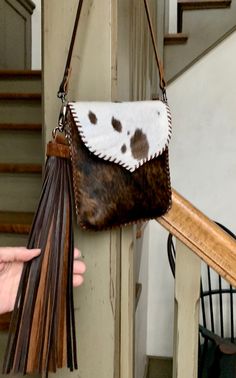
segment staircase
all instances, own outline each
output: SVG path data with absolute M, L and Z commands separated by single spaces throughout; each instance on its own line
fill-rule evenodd
M 182 74 L 236 29 L 236 1 L 223 1 L 219 0 L 215 1 L 208 1 L 204 0 L 196 1 L 178 0 L 178 29 L 176 34 L 166 34 L 164 40 L 164 68 L 168 83 L 172 82 Z M 147 369 L 145 378 L 171 378 L 173 373 L 172 370 L 172 359 L 164 357 L 147 356 Z M 227 258 L 226 245 L 222 248 L 224 255 L 220 256 L 220 251 L 216 251 L 214 247 L 207 253 L 206 243 L 204 247 L 204 254 L 200 257 L 204 260 L 224 277 L 227 275 L 227 280 L 231 280 L 228 273 L 228 268 L 224 267 Z M 173 214 L 173 221 L 187 219 L 186 225 L 191 223 L 190 217 L 175 211 L 175 195 L 174 193 L 173 206 L 169 214 Z M 167 230 L 173 233 L 180 229 L 179 225 L 170 226 L 170 222 L 162 223 L 163 217 L 161 223 Z M 199 255 L 195 248 L 197 243 L 190 245 L 188 241 L 181 238 L 180 233 L 176 237 L 183 241 L 183 244 L 188 245 L 192 251 Z M 217 255 L 218 263 L 209 260 L 215 250 Z M 195 230 L 191 227 L 191 236 L 196 235 L 200 229 L 198 224 Z M 235 245 L 229 254 L 230 259 L 235 258 Z M 180 355 L 182 356 L 182 365 L 184 365 L 186 356 L 181 349 Z M 210 228 L 206 227 L 205 231 L 208 239 L 210 233 Z M 235 267 L 235 263 L 231 260 L 228 267 Z M 236 281 L 232 279 L 231 283 L 235 286 Z M 201 239 L 198 234 L 198 240 L 202 240 L 205 244 L 204 238 Z M 178 372 L 177 376 L 184 377 Z M 190 284 L 190 282 L 185 281 L 184 284 Z M 183 305 L 185 312 L 187 307 Z M 192 377 L 196 376 L 188 374 Z M 179 365 L 179 359 L 177 364 Z
M 41 71 L 0 71 L 0 138 L 1 144 L 0 157 L 0 246 L 26 245 L 27 237 L 40 192 L 43 155 L 42 151 L 41 124 Z
M 164 41 L 165 45 L 164 52 L 164 64 L 167 82 L 169 83 L 174 80 L 198 60 L 236 29 L 236 2 L 228 0 L 178 0 L 178 29 L 176 34 L 166 34 Z

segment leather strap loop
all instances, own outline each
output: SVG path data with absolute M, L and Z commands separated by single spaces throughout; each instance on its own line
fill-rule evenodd
M 57 135 L 55 139 L 47 144 L 47 156 L 55 156 L 60 158 L 69 159 L 70 159 L 70 150 L 68 144 L 65 139 L 66 138 Z
M 68 91 L 69 81 L 71 70 L 71 63 L 74 45 L 80 17 L 83 3 L 83 0 L 79 0 L 78 8 L 77 11 L 73 30 L 70 45 L 63 77 L 63 79 L 60 85 L 58 93 L 58 97 L 64 102 Z M 158 55 L 157 44 L 155 36 L 154 30 L 151 19 L 150 11 L 147 0 L 144 0 L 144 4 L 148 23 L 150 33 L 155 56 L 155 58 L 159 74 L 159 85 L 165 98 L 165 89 L 166 83 L 164 77 L 164 71 L 163 66 L 160 59 Z

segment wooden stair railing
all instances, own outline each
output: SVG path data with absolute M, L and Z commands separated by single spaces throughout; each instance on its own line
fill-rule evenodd
M 218 273 L 234 286 L 236 286 L 236 241 L 226 233 L 205 215 L 188 201 L 174 190 L 173 189 L 172 199 L 173 203 L 170 211 L 162 217 L 157 219 L 158 222 L 203 260 Z
M 236 286 L 236 241 L 188 201 L 173 189 L 172 200 L 172 207 L 168 213 L 160 218 L 156 219 L 161 225 L 177 238 L 176 253 L 175 290 L 174 348 L 173 369 L 173 378 L 197 378 L 198 336 L 200 284 L 201 266 L 201 259 L 234 286 Z

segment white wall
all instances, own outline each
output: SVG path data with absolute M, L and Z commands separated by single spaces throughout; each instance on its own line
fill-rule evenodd
M 168 33 L 176 33 L 177 31 L 177 0 L 168 0 Z
M 169 86 L 167 94 L 173 118 L 173 136 L 170 149 L 170 161 L 172 181 L 172 186 L 212 219 L 219 221 L 236 232 L 236 203 L 235 199 L 236 187 L 236 72 L 235 68 L 236 52 L 236 34 L 235 32 Z M 148 355 L 157 355 L 168 356 L 172 354 L 173 297 L 173 281 L 168 264 L 166 244 L 167 234 L 155 221 L 150 224 L 149 277 L 148 318 L 147 351 Z
M 32 16 L 32 69 L 41 69 L 41 0 L 33 0 L 36 6 Z

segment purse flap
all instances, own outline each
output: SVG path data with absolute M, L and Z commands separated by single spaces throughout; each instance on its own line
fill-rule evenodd
M 138 101 L 136 102 L 71 102 L 68 104 L 79 133 L 83 142 L 90 151 L 98 157 L 121 165 L 132 172 L 146 162 L 160 155 L 167 148 L 171 135 L 171 117 L 169 108 L 167 104 L 160 101 Z

